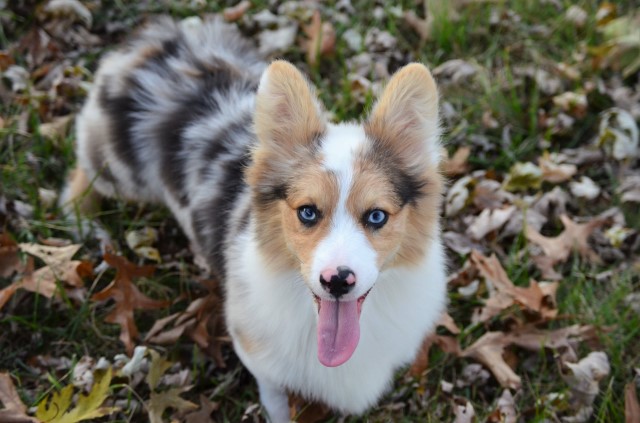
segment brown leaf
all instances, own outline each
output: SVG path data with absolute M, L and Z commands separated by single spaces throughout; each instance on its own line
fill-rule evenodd
M 302 46 L 307 53 L 307 61 L 311 66 L 315 66 L 319 61 L 320 57 L 332 54 L 335 49 L 336 37 L 335 30 L 330 22 L 322 22 L 320 12 L 318 9 L 314 13 L 310 24 L 303 26 L 303 31 L 309 39 L 304 41 Z
M 573 250 L 577 250 L 580 255 L 585 259 L 595 263 L 602 263 L 601 258 L 588 246 L 588 238 L 595 229 L 606 223 L 607 219 L 595 218 L 588 222 L 583 224 L 573 222 L 568 216 L 563 214 L 560 218 L 565 227 L 562 233 L 556 237 L 547 237 L 542 235 L 534 229 L 530 227 L 526 227 L 526 235 L 528 240 L 538 245 L 542 250 L 548 261 L 547 263 L 552 267 L 567 260 Z
M 0 277 L 6 278 L 9 277 L 15 273 L 20 273 L 24 271 L 24 265 L 21 260 L 18 252 L 19 248 L 16 242 L 6 233 L 0 233 Z
M 105 318 L 106 322 L 120 325 L 121 329 L 120 339 L 124 344 L 129 355 L 133 353 L 134 345 L 133 340 L 138 337 L 138 331 L 134 319 L 134 309 L 153 309 L 167 307 L 171 302 L 154 300 L 141 293 L 133 282 L 133 278 L 150 277 L 156 269 L 152 266 L 137 266 L 130 262 L 126 258 L 108 253 L 104 253 L 104 260 L 117 271 L 114 281 L 104 289 L 90 297 L 94 301 L 103 301 L 112 298 L 115 302 L 114 310 Z
M 185 416 L 185 423 L 213 423 L 213 420 L 210 414 L 219 409 L 219 403 L 210 401 L 206 396 L 200 394 L 200 409 L 196 411 L 190 413 Z
M 473 316 L 473 322 L 485 322 L 498 314 L 505 309 L 514 305 L 518 305 L 532 315 L 534 321 L 547 321 L 556 317 L 555 298 L 556 285 L 544 284 L 544 289 L 534 280 L 530 280 L 530 286 L 526 288 L 513 285 L 495 254 L 488 258 L 477 251 L 473 251 L 471 255 L 471 261 L 485 279 L 489 292 L 489 298 L 485 301 L 485 305 L 478 313 Z
M 632 382 L 625 385 L 625 423 L 635 423 L 640 422 L 640 405 L 638 401 L 638 397 L 636 391 L 636 386 L 634 382 Z
M 468 158 L 471 152 L 471 148 L 467 146 L 464 146 L 457 149 L 455 153 L 442 164 L 442 171 L 448 176 L 454 176 L 467 173 L 469 169 Z
M 521 386 L 521 379 L 506 362 L 503 357 L 506 347 L 510 345 L 511 341 L 510 337 L 506 334 L 502 332 L 487 332 L 474 343 L 463 351 L 460 356 L 465 357 L 472 358 L 481 363 L 491 371 L 501 385 L 506 388 L 517 389 Z
M 223 16 L 226 21 L 231 22 L 238 20 L 244 16 L 246 12 L 251 8 L 251 2 L 247 0 L 243 0 L 236 5 L 235 6 L 226 8 L 223 12 Z
M 332 415 L 328 406 L 318 402 L 310 402 L 295 394 L 289 394 L 289 400 L 290 416 L 292 420 L 301 423 L 318 423 L 316 422 L 324 421 Z
M 553 159 L 546 151 L 538 160 L 538 164 L 542 172 L 542 176 L 543 180 L 553 183 L 562 183 L 572 178 L 577 173 L 577 166 L 573 164 L 567 164 L 558 162 L 557 156 L 555 162 Z
M 517 414 L 515 406 L 515 402 L 513 396 L 509 389 L 505 389 L 502 394 L 497 403 L 497 407 L 488 417 L 486 421 L 489 423 L 516 423 L 517 419 Z
M 599 381 L 610 374 L 610 366 L 607 354 L 601 351 L 596 351 L 589 354 L 577 363 L 565 362 L 561 363 L 562 369 L 561 375 L 570 387 L 572 396 L 572 401 L 577 404 L 579 409 L 592 406 L 595 399 L 599 392 Z
M 0 403 L 4 404 L 4 409 L 0 410 L 0 420 L 4 423 L 14 423 L 37 422 L 37 420 L 27 415 L 27 406 L 22 402 L 9 373 L 0 373 Z

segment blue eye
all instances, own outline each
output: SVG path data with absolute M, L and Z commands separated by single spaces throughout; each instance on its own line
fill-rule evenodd
M 379 209 L 375 209 L 365 213 L 364 217 L 365 225 L 374 229 L 378 229 L 385 225 L 388 219 L 388 214 L 384 211 Z
M 306 226 L 311 226 L 313 225 L 318 221 L 319 213 L 316 207 L 311 205 L 306 205 L 298 208 L 297 212 L 299 220 Z

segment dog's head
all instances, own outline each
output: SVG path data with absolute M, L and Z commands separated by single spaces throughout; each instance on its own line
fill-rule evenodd
M 393 76 L 364 124 L 351 123 L 335 125 L 327 122 L 313 88 L 295 67 L 283 60 L 271 64 L 262 76 L 256 100 L 255 129 L 258 141 L 247 177 L 252 190 L 258 237 L 263 252 L 274 266 L 294 266 L 300 270 L 318 307 L 318 352 L 320 361 L 326 366 L 337 366 L 349 360 L 359 341 L 359 318 L 365 298 L 374 285 L 380 272 L 392 266 L 411 266 L 422 262 L 431 237 L 436 235 L 442 181 L 438 172 L 439 153 L 438 96 L 435 82 L 427 69 L 421 64 L 409 64 Z

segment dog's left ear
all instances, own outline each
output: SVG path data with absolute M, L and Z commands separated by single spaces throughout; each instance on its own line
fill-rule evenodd
M 366 125 L 366 132 L 375 142 L 379 142 L 392 151 L 396 152 L 406 165 L 417 170 L 424 167 L 425 162 L 432 166 L 437 166 L 440 158 L 438 111 L 438 94 L 435 82 L 428 69 L 423 64 L 413 63 L 404 67 L 394 74 L 375 105 Z

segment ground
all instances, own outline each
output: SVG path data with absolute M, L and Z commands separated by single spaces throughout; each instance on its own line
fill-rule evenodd
M 638 124 L 640 117 L 640 11 L 633 2 L 457 0 L 450 2 L 347 0 L 323 2 L 252 1 L 243 3 L 170 0 L 157 2 L 0 0 L 0 346 L 0 416 L 26 419 L 35 415 L 42 421 L 78 421 L 79 416 L 51 411 L 61 400 L 36 413 L 36 406 L 67 385 L 94 393 L 87 400 L 98 421 L 253 421 L 261 419 L 255 383 L 234 355 L 220 322 L 216 281 L 203 281 L 182 234 L 167 210 L 109 200 L 96 215 L 116 242 L 117 254 L 104 256 L 96 237 L 73 238 L 74 224 L 63 218 L 55 199 L 74 163 L 74 115 L 81 108 L 100 58 L 154 14 L 169 14 L 178 19 L 221 12 L 269 56 L 287 58 L 308 74 L 335 121 L 358 118 L 368 109 L 391 73 L 410 61 L 426 63 L 440 86 L 443 139 L 448 159 L 442 169 L 449 181 L 443 208 L 443 231 L 450 269 L 449 313 L 411 367 L 398 372 L 392 391 L 365 416 L 345 421 L 473 421 L 540 421 L 638 422 L 636 386 L 640 381 L 640 214 Z M 339 421 L 316 407 L 296 404 L 299 419 Z M 140 362 L 128 358 L 139 345 Z M 71 409 L 83 400 L 71 398 Z

